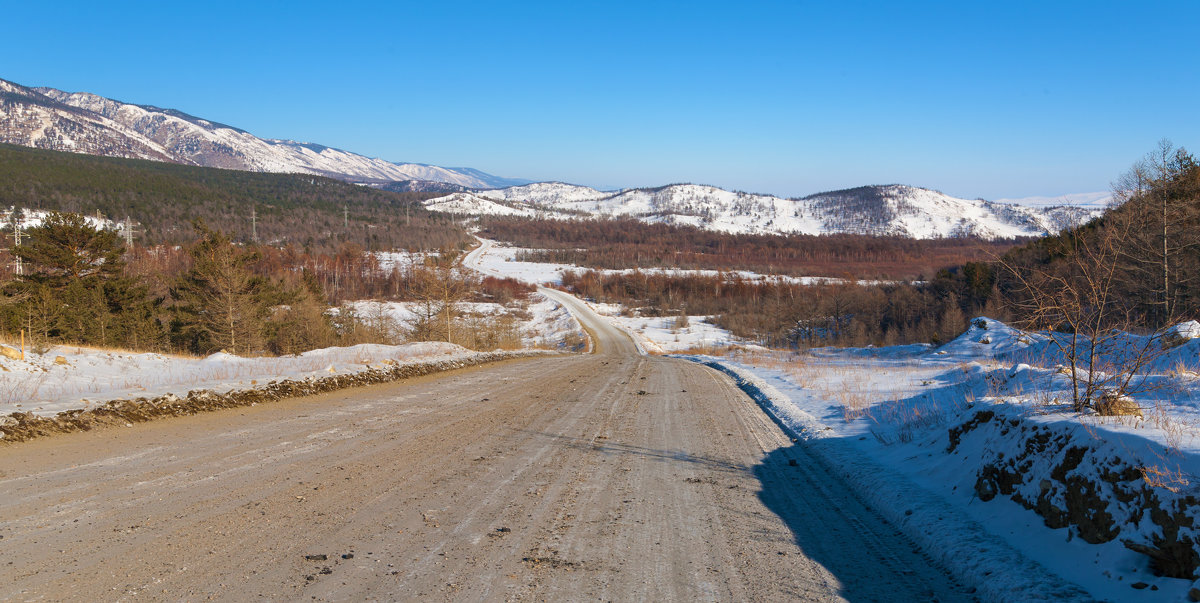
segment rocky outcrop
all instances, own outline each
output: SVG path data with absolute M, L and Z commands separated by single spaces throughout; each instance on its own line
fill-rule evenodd
M 1003 495 L 1041 516 L 1047 527 L 1071 529 L 1085 542 L 1099 544 L 1119 539 L 1128 549 L 1150 556 L 1152 569 L 1161 575 L 1194 580 L 1200 563 L 1196 520 L 1200 517 L 1200 501 L 1190 494 L 1150 483 L 1144 476 L 1145 465 L 1137 459 L 1121 457 L 1114 446 L 1088 435 L 1080 437 L 1078 426 L 1045 424 L 984 410 L 949 430 L 948 454 L 981 451 L 975 485 L 976 495 L 985 502 Z

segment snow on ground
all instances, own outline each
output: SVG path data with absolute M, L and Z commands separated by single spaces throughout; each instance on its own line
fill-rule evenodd
M 523 347 L 558 349 L 563 348 L 565 342 L 582 336 L 582 326 L 562 305 L 540 293 L 532 293 L 528 303 L 515 303 L 508 306 L 495 303 L 459 303 L 457 310 L 461 314 L 496 318 L 511 314 L 516 320 Z M 397 302 L 364 300 L 348 303 L 360 317 L 368 322 L 381 317 L 391 321 L 394 336 L 400 337 L 412 329 L 418 318 L 420 307 L 419 302 Z
M 715 364 L 768 392 L 764 406 L 783 424 L 806 439 L 880 507 L 897 513 L 891 518 L 941 554 L 944 562 L 964 573 L 978 575 L 987 567 L 989 583 L 1004 586 L 1007 580 L 1050 580 L 1042 586 L 1054 589 L 1052 573 L 1086 589 L 1096 599 L 1119 601 L 1183 601 L 1192 581 L 1155 576 L 1148 556 L 1126 548 L 1122 540 L 1145 545 L 1165 536 L 1171 521 L 1148 510 L 1154 503 L 1177 514 L 1180 538 L 1196 538 L 1191 522 L 1200 511 L 1192 498 L 1200 491 L 1200 339 L 1187 340 L 1200 326 L 1186 323 L 1164 349 L 1160 340 L 1148 386 L 1131 397 L 1142 407 L 1141 416 L 1100 416 L 1093 412 L 1074 413 L 1070 406 L 1070 380 L 1060 366 L 1064 360 L 1048 334 L 1023 332 L 993 320 L 977 319 L 966 333 L 939 349 L 924 344 L 883 348 L 816 349 L 810 353 L 746 352 L 719 359 L 706 356 L 690 358 Z M 1068 489 L 1074 497 L 1097 501 L 1100 509 L 1069 518 L 1050 510 L 1037 515 L 1028 506 L 1064 507 Z M 1050 571 L 1012 568 L 1014 550 Z M 1144 345 L 1147 340 L 1126 336 L 1125 347 Z
M 585 272 L 591 270 L 604 274 L 633 274 L 635 269 L 594 269 L 569 264 L 521 261 L 516 258 L 520 254 L 536 250 L 506 246 L 491 240 L 480 239 L 481 245 L 471 252 L 464 261 L 467 266 L 484 273 L 499 277 L 506 277 L 537 285 L 561 285 L 563 271 Z M 731 279 L 736 278 L 746 280 L 776 280 L 788 283 L 806 285 L 842 283 L 842 279 L 823 277 L 766 275 L 750 271 L 725 271 L 698 269 L 649 268 L 636 269 L 643 274 L 663 274 L 673 276 L 704 276 L 709 277 L 723 275 Z M 878 284 L 882 281 L 859 281 L 859 285 Z
M 745 349 L 750 345 L 743 340 L 709 322 L 710 317 L 701 315 L 688 316 L 687 326 L 679 326 L 677 316 L 663 317 L 650 317 L 628 316 L 621 305 L 592 302 L 585 302 L 594 312 L 631 335 L 643 351 L 650 353 L 676 353 L 683 352 L 708 353 L 721 353 L 733 347 Z
M 436 253 L 414 252 L 399 250 L 401 251 L 372 252 L 378 264 L 380 270 L 384 272 L 390 272 L 397 269 L 404 269 L 414 265 L 418 266 L 422 265 L 427 257 L 437 255 Z
M 26 353 L 26 360 L 0 358 L 0 417 L 15 412 L 30 412 L 47 417 L 66 410 L 91 408 L 109 400 L 139 397 L 153 397 L 172 393 L 181 395 L 190 390 L 207 389 L 218 392 L 249 388 L 279 379 L 300 379 L 361 371 L 370 366 L 381 366 L 385 361 L 416 362 L 467 357 L 475 353 L 456 345 L 436 341 L 398 345 L 380 345 L 370 344 L 314 350 L 297 356 L 245 358 L 221 352 L 202 358 L 150 353 L 133 353 L 72 346 L 55 346 L 43 354 Z
M 55 346 L 43 354 L 27 353 L 25 361 L 0 356 L 0 417 L 15 412 L 28 412 L 48 417 L 62 411 L 93 408 L 109 400 L 159 396 L 172 393 L 180 396 L 191 390 L 206 389 L 221 393 L 237 389 L 248 389 L 277 379 L 300 379 L 356 372 L 388 362 L 418 362 L 468 357 L 476 352 L 451 343 L 423 342 L 398 345 L 369 344 L 313 350 L 297 356 L 244 358 L 221 352 L 204 358 L 151 353 L 136 353 L 71 346 Z M 532 294 L 528 303 L 506 306 L 488 303 L 463 303 L 460 310 L 478 317 L 513 316 L 523 348 L 570 349 L 585 339 L 580 323 L 558 303 L 540 294 Z M 416 317 L 413 303 L 359 301 L 348 304 L 367 322 L 383 317 L 392 320 L 392 336 L 399 341 Z
M 822 234 L 843 232 L 865 234 L 886 234 L 919 238 L 935 238 L 970 234 L 986 238 L 1033 236 L 1056 232 L 1069 223 L 1085 221 L 1098 212 L 1076 208 L 1051 207 L 1045 208 L 955 198 L 936 191 L 903 185 L 877 186 L 818 194 L 798 199 L 729 191 L 706 185 L 680 184 L 650 189 L 627 189 L 611 193 L 559 183 L 541 183 L 501 189 L 455 194 L 426 201 L 425 205 L 432 210 L 472 214 L 540 214 L 547 219 L 577 217 L 629 217 L 651 223 L 685 224 L 720 232 Z
M 563 269 L 580 270 L 577 266 L 553 263 L 525 262 L 515 260 L 516 255 L 525 250 L 518 248 L 501 246 L 493 241 L 480 239 L 481 244 L 464 257 L 463 265 L 485 274 L 501 278 L 512 278 L 527 283 L 538 285 L 550 284 L 555 285 L 561 284 L 561 278 Z
M 401 345 L 362 345 L 314 350 L 297 356 L 244 358 L 222 353 L 202 358 L 57 345 L 43 354 L 27 353 L 25 361 L 0 357 L 0 417 L 18 411 L 47 416 L 66 410 L 89 409 L 109 400 L 185 393 L 190 390 L 207 389 L 219 392 L 249 388 L 279 379 L 295 379 L 358 371 L 385 361 L 416 362 L 469 356 L 475 352 L 447 343 L 412 343 Z M 507 306 L 485 303 L 463 303 L 459 309 L 476 317 L 512 316 L 524 347 L 550 349 L 572 348 L 584 339 L 581 325 L 562 305 L 540 294 L 532 294 L 528 303 L 517 303 Z M 400 340 L 415 318 L 414 303 L 359 301 L 350 304 L 365 321 L 385 317 L 393 321 L 394 339 Z M 423 254 L 389 252 L 376 254 L 382 269 L 388 270 L 423 261 Z

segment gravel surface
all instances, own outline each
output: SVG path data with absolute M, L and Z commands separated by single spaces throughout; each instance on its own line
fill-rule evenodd
M 973 599 L 893 527 L 867 508 L 718 372 L 685 361 L 637 355 L 629 339 L 592 316 L 581 315 L 597 340 L 597 354 L 515 360 L 399 382 L 88 433 L 76 433 L 0 449 L 0 600 L 280 600 L 627 600 L 956 601 Z

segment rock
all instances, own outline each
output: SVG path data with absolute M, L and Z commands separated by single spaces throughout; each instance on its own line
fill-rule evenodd
M 326 554 L 311 554 L 309 555 L 305 555 L 305 559 L 311 561 L 324 561 L 328 558 Z
M 1148 583 L 1142 582 L 1137 582 L 1130 585 L 1132 588 L 1140 590 L 1149 587 Z
M 345 553 L 347 554 L 342 554 L 341 557 L 343 559 L 353 559 L 355 554 L 351 553 Z
M 66 365 L 68 364 L 67 360 L 64 356 L 58 355 L 60 356 L 56 356 L 54 360 L 54 364 L 59 365 Z
M 11 348 L 7 346 L 0 346 L 0 356 L 2 356 L 10 359 L 19 360 L 22 358 L 22 353 L 18 350 Z
M 796 459 L 789 459 L 788 464 L 793 467 L 798 466 L 798 463 Z
M 1131 398 L 1127 396 L 1118 395 L 1114 393 L 1105 393 L 1097 399 L 1094 405 L 1097 414 L 1104 416 L 1142 416 L 1142 410 L 1138 404 Z
M 1187 594 L 1188 600 L 1194 603 L 1200 603 L 1200 589 L 1196 586 L 1191 587 Z

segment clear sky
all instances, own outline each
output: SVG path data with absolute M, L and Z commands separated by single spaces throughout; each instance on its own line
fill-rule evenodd
M 315 142 L 389 160 L 474 167 L 497 175 L 615 187 L 691 182 L 791 196 L 867 184 L 906 183 L 974 199 L 1100 191 L 1164 137 L 1200 153 L 1200 2 L 974 2 L 721 2 L 302 2 L 58 2 L 8 2 L 1 12 L 0 77 L 25 85 L 91 92 L 128 102 L 174 108 L 263 136 Z

